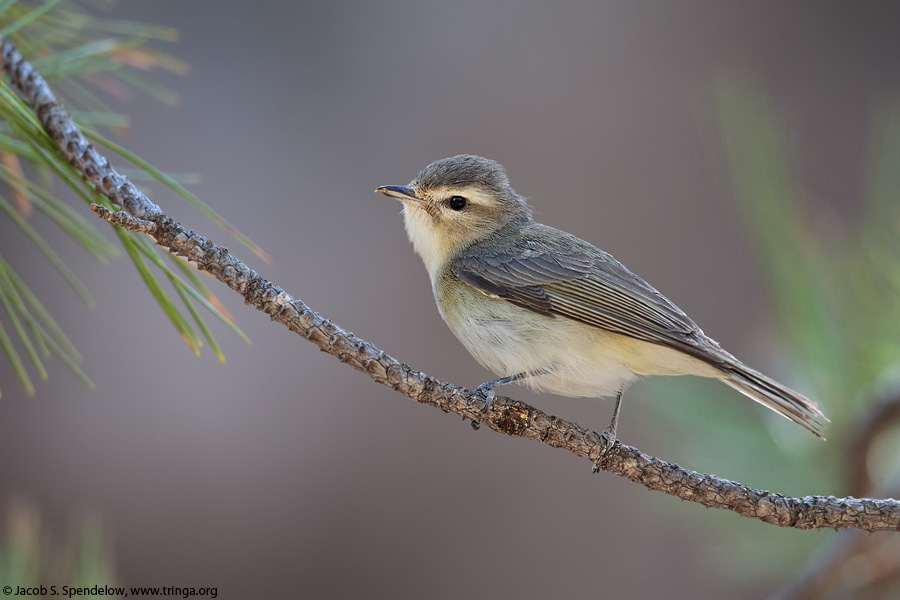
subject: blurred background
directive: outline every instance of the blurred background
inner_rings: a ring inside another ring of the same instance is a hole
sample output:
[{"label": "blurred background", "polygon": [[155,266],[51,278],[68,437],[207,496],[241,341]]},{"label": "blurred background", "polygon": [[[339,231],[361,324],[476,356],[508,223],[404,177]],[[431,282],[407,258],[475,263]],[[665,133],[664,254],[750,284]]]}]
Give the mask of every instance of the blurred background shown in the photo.
[{"label": "blurred background", "polygon": [[[460,153],[482,154],[505,164],[515,189],[529,198],[538,220],[573,233],[612,253],[686,311],[709,334],[738,357],[816,399],[832,421],[826,444],[719,383],[675,378],[638,382],[626,396],[619,432],[621,441],[688,468],[790,495],[891,495],[900,442],[895,430],[868,436],[872,411],[892,404],[900,335],[897,190],[900,185],[900,83],[897,3],[745,2],[329,2],[160,0],[117,4],[96,14],[178,28],[178,42],[150,44],[190,64],[187,76],[161,71],[150,75],[179,99],[155,89],[121,98],[99,88],[98,97],[130,117],[130,127],[109,136],[163,170],[203,176],[191,189],[272,256],[267,265],[162,185],[141,185],[170,216],[224,244],[256,270],[338,324],[433,376],[471,387],[490,378],[442,324],[424,267],[406,239],[397,204],[372,191],[379,185],[405,184],[430,161]],[[161,311],[126,257],[101,265],[37,214],[31,219],[92,293],[97,307],[88,309],[20,232],[0,216],[0,253],[43,301],[85,358],[81,366],[97,386],[88,390],[56,360],[28,398],[7,360],[0,361],[0,509],[11,518],[0,529],[0,553],[9,560],[42,541],[76,557],[88,521],[100,569],[89,576],[36,567],[35,584],[76,577],[99,584],[216,586],[222,597],[420,598],[577,596],[760,598],[795,585],[795,597],[896,597],[900,545],[889,537],[786,530],[656,494],[541,445],[499,436],[408,400],[356,373],[253,310],[214,280],[208,284],[253,343],[249,346],[212,318],[208,322],[227,360],[223,366],[207,346],[196,358]],[[608,423],[613,402],[537,395],[512,386],[503,393],[598,430]],[[117,244],[112,229],[98,222],[97,233]],[[851,478],[868,468],[872,482]]]}]

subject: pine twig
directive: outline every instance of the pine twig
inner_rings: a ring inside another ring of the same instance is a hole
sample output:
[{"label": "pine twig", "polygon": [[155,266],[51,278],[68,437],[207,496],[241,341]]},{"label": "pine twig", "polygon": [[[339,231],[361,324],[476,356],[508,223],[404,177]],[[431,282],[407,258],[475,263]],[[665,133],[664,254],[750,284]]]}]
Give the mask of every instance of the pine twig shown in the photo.
[{"label": "pine twig", "polygon": [[433,378],[399,361],[319,315],[302,302],[266,280],[212,240],[178,225],[110,166],[108,161],[86,140],[64,108],[59,105],[45,81],[7,40],[0,37],[0,53],[5,71],[20,94],[28,100],[47,133],[57,142],[63,154],[98,190],[125,211],[113,212],[97,205],[93,208],[100,216],[123,227],[149,234],[157,244],[191,261],[243,296],[245,302],[317,345],[321,349],[411,399],[486,425],[496,432],[537,441],[592,461],[598,468],[662,492],[709,507],[725,509],[780,526],[803,529],[824,528],[852,528],[870,531],[900,530],[900,502],[892,499],[865,499],[812,496],[794,498],[752,488],[711,475],[697,473],[646,455],[637,449],[618,443],[607,451],[600,435],[576,424],[549,415],[526,404],[499,396],[483,411],[479,396],[461,387]]}]

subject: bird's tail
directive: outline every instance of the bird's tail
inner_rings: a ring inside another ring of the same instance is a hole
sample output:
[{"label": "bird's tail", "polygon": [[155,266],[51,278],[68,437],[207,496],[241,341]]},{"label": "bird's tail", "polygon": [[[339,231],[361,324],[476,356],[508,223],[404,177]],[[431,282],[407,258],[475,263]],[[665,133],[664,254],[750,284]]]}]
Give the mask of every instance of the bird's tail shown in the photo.
[{"label": "bird's tail", "polygon": [[727,376],[719,378],[726,384],[736,389],[750,398],[802,426],[824,440],[823,429],[828,420],[815,403],[799,393],[742,364],[731,364]]}]

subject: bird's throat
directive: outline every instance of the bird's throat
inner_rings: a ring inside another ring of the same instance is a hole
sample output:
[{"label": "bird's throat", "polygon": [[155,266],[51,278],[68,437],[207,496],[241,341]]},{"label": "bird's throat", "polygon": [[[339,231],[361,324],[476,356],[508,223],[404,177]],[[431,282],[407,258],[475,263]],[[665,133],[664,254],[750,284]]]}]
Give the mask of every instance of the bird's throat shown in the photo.
[{"label": "bird's throat", "polygon": [[402,212],[406,231],[409,239],[413,245],[415,251],[422,259],[433,282],[445,262],[451,255],[451,249],[447,239],[438,232],[434,225],[433,217],[424,210],[416,207],[405,204]]}]

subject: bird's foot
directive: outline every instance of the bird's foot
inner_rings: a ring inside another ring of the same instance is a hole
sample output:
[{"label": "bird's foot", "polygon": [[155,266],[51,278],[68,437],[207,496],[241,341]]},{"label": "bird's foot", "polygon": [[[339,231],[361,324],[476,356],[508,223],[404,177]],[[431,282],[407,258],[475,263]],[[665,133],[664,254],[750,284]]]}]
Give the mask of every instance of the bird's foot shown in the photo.
[{"label": "bird's foot", "polygon": [[495,382],[488,382],[478,386],[472,395],[473,399],[476,399],[480,401],[482,413],[487,412],[495,396],[493,388],[496,385]]},{"label": "bird's foot", "polygon": [[[475,389],[470,397],[473,402],[477,402],[480,406],[479,409],[482,414],[486,413],[494,399],[495,393],[493,388],[497,383],[492,381],[480,385]],[[472,429],[477,431],[480,427],[480,423],[472,419],[471,424]]]},{"label": "bird's foot", "polygon": [[[610,452],[617,443],[616,432],[613,427],[608,427],[600,434],[601,444],[601,456],[604,456]],[[601,470],[600,464],[594,464],[592,468],[592,473],[595,474]]]},{"label": "bird's foot", "polygon": [[[480,401],[481,406],[480,410],[482,414],[486,413],[490,407],[495,395],[494,388],[498,386],[521,380],[531,375],[538,375],[546,372],[541,370],[533,373],[520,373],[483,383],[474,390],[470,397],[471,399]],[[478,423],[472,421],[472,428],[478,430]]]},{"label": "bird's foot", "polygon": [[616,430],[611,427],[607,427],[600,435],[602,447],[602,454],[607,454],[615,445],[617,443]]},{"label": "bird's foot", "polygon": [[[601,457],[607,455],[614,447],[617,443],[617,424],[624,390],[620,390],[616,398],[616,403],[612,419],[608,427],[600,434],[602,450],[601,451]],[[593,472],[595,474],[601,470],[599,464],[593,465]]]}]

